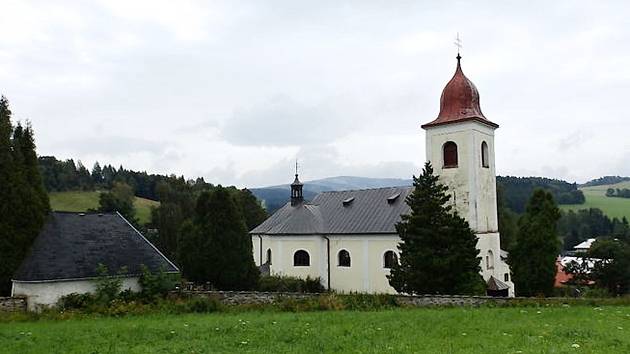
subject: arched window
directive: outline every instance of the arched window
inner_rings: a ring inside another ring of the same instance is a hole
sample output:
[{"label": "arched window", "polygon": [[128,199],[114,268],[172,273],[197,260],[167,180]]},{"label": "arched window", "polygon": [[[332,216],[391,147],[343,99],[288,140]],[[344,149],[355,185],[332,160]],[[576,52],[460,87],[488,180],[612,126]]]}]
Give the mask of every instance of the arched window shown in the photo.
[{"label": "arched window", "polygon": [[267,264],[271,265],[272,263],[272,252],[270,248],[267,250],[267,254],[266,263]]},{"label": "arched window", "polygon": [[451,141],[447,141],[443,146],[443,156],[444,168],[454,168],[458,166],[458,156],[457,145]]},{"label": "arched window", "polygon": [[389,269],[393,268],[394,264],[398,264],[398,258],[395,252],[390,250],[385,252],[384,257],[384,268]]},{"label": "arched window", "polygon": [[484,140],[481,145],[481,151],[482,167],[488,168],[489,166],[489,161],[488,146],[486,142]]},{"label": "arched window", "polygon": [[490,250],[488,250],[488,252],[486,256],[486,268],[489,269],[493,269],[494,267],[494,261],[493,252]]},{"label": "arched window", "polygon": [[350,267],[351,265],[351,258],[349,252],[346,250],[340,250],[338,254],[338,266],[343,267]]},{"label": "arched window", "polygon": [[310,257],[307,251],[303,250],[299,250],[294,253],[294,266],[310,266]]}]

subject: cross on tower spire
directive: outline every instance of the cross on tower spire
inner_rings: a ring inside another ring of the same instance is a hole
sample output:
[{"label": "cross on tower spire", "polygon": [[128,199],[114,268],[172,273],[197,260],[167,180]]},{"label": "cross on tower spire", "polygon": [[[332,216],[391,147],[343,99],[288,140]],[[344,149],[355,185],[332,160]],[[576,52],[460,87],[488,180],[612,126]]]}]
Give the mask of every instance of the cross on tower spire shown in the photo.
[{"label": "cross on tower spire", "polygon": [[457,48],[457,60],[459,61],[461,58],[460,52],[463,46],[462,44],[462,40],[460,39],[459,32],[457,32],[456,38],[454,44]]}]

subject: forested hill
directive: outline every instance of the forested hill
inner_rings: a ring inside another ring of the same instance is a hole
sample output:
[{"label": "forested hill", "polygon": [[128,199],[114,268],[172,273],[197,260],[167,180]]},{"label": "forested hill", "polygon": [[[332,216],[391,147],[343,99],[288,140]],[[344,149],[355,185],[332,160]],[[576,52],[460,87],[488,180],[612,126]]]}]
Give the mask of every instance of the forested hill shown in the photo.
[{"label": "forested hill", "polygon": [[527,202],[536,188],[541,188],[550,191],[558,204],[583,204],[585,200],[583,192],[578,189],[577,183],[569,183],[565,181],[540,177],[525,177],[497,176],[497,188],[499,196],[508,208],[518,213],[524,213]]},{"label": "forested hill", "polygon": [[595,179],[594,179],[582,185],[582,187],[600,186],[605,185],[610,185],[628,181],[630,181],[630,177],[612,176],[605,176]]},{"label": "forested hill", "polygon": [[[559,204],[584,204],[584,196],[581,191],[577,189],[577,184],[559,180],[537,177],[506,177],[498,176],[497,181],[497,187],[500,195],[503,199],[506,206],[515,212],[520,213],[524,212],[528,200],[535,188],[542,188],[548,190],[552,193]],[[412,180],[387,178],[386,179],[342,176],[304,182],[304,198],[310,201],[318,192],[329,191],[399,186],[408,186],[412,185]],[[263,202],[270,214],[286,203],[289,198],[289,184],[277,186],[251,189],[252,193]]]}]

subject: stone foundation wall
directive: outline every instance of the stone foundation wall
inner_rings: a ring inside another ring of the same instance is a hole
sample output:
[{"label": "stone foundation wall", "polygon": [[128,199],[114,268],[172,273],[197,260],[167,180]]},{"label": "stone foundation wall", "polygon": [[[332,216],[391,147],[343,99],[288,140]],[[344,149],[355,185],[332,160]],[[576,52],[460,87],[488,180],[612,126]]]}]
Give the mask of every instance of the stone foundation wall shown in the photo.
[{"label": "stone foundation wall", "polygon": [[27,305],[26,298],[22,297],[0,297],[0,312],[9,312],[26,311]]},{"label": "stone foundation wall", "polygon": [[[285,299],[290,298],[295,300],[314,299],[327,294],[292,293],[272,292],[251,292],[229,291],[182,291],[183,296],[204,296],[218,298],[223,304],[230,305],[265,304],[271,304],[275,302],[279,299]],[[398,295],[390,295],[394,296],[399,304],[404,305],[418,307],[441,306],[478,306],[490,302],[500,304],[504,304],[518,299],[516,298],[500,298],[483,296],[431,295],[414,296]]]}]

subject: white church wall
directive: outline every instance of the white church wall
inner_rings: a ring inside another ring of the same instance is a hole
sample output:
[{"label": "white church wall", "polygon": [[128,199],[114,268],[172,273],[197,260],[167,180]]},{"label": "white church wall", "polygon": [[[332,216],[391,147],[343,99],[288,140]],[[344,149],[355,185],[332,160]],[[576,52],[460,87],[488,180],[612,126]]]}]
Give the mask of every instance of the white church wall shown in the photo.
[{"label": "white church wall", "polygon": [[[62,296],[74,293],[93,293],[96,289],[96,284],[94,280],[67,280],[63,281],[24,282],[17,281],[13,281],[12,296],[26,296],[29,310],[36,310],[41,307],[55,305]],[[130,289],[132,291],[137,292],[141,290],[138,277],[129,277],[123,279],[122,290]]]},{"label": "white church wall", "polygon": [[[395,293],[394,289],[390,286],[386,277],[389,273],[389,269],[384,269],[384,252],[391,250],[398,254],[397,246],[400,241],[398,235],[333,235],[327,236],[330,241],[330,285],[333,290],[344,292]],[[252,238],[254,258],[257,265],[261,264],[260,250],[262,249],[262,263],[266,262],[267,249],[271,249],[272,259],[270,269],[271,275],[292,276],[303,278],[310,277],[320,277],[324,286],[328,286],[328,247],[326,238],[320,235],[298,236],[254,236]],[[309,252],[311,263],[309,267],[293,266],[293,256],[294,252],[301,249]],[[351,267],[339,267],[338,262],[338,254],[342,249],[348,251],[351,257]]]}]

